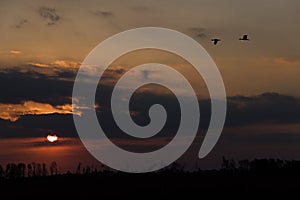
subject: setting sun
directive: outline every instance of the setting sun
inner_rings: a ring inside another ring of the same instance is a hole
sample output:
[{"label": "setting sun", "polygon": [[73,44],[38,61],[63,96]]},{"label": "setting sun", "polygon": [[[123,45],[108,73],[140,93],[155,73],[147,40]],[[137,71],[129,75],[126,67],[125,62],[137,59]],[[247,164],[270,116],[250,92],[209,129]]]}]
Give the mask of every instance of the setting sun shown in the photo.
[{"label": "setting sun", "polygon": [[56,142],[58,140],[58,136],[54,134],[48,134],[47,136],[47,140],[52,143],[52,142]]}]

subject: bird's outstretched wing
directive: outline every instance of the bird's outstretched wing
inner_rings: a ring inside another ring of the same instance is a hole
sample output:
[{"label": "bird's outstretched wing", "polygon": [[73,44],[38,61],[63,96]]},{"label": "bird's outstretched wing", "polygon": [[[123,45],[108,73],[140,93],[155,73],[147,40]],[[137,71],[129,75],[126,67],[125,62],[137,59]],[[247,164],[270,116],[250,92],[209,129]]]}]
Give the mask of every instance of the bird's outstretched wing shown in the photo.
[{"label": "bird's outstretched wing", "polygon": [[210,40],[213,41],[214,46],[215,45],[221,40],[219,39],[215,38]]},{"label": "bird's outstretched wing", "polygon": [[249,35],[245,34],[243,36],[238,39],[240,40],[249,40],[248,36]]}]

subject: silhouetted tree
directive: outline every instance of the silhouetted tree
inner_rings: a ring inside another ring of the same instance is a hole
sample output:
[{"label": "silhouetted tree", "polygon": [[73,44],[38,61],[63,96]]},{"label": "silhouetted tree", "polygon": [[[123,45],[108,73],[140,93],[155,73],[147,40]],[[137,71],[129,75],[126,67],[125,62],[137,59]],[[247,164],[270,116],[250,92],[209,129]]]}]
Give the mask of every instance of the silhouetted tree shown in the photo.
[{"label": "silhouetted tree", "polygon": [[2,165],[0,165],[0,178],[4,177],[4,171]]},{"label": "silhouetted tree", "polygon": [[239,166],[238,165],[239,170],[248,171],[250,170],[250,161],[248,160],[241,160],[238,162]]},{"label": "silhouetted tree", "polygon": [[32,177],[33,175],[33,169],[31,164],[29,162],[27,165],[27,175],[28,177]]},{"label": "silhouetted tree", "polygon": [[290,173],[295,174],[300,174],[300,161],[292,160],[288,161],[286,161],[283,167],[284,170]]},{"label": "silhouetted tree", "polygon": [[19,163],[17,166],[17,177],[25,177],[25,173],[26,165],[23,163]]},{"label": "silhouetted tree", "polygon": [[13,163],[8,163],[10,164],[7,164],[5,172],[7,178],[16,178],[17,176],[17,165]]},{"label": "silhouetted tree", "polygon": [[54,161],[51,163],[50,170],[51,175],[57,175],[58,171],[57,167],[57,163]]},{"label": "silhouetted tree", "polygon": [[232,159],[226,159],[223,155],[222,160],[222,169],[227,170],[235,170],[236,168],[236,164],[234,160]]},{"label": "silhouetted tree", "polygon": [[177,162],[173,162],[170,166],[169,168],[170,172],[183,172],[184,170],[184,166],[180,164]]},{"label": "silhouetted tree", "polygon": [[42,167],[40,163],[37,163],[36,166],[36,170],[35,175],[37,176],[41,176],[42,174]]},{"label": "silhouetted tree", "polygon": [[47,176],[48,174],[48,172],[46,164],[47,163],[43,163],[42,166],[42,176]]},{"label": "silhouetted tree", "polygon": [[222,164],[221,168],[224,169],[228,169],[229,164],[229,160],[227,160],[223,155],[222,160]]},{"label": "silhouetted tree", "polygon": [[91,173],[91,169],[90,166],[87,165],[83,172],[83,173],[87,175]]},{"label": "silhouetted tree", "polygon": [[81,163],[79,162],[77,166],[76,173],[77,174],[81,174]]},{"label": "silhouetted tree", "polygon": [[32,167],[32,176],[35,176],[36,174],[36,163],[34,162],[31,163]]},{"label": "silhouetted tree", "polygon": [[256,172],[259,173],[271,173],[278,172],[279,170],[284,168],[284,162],[282,160],[276,159],[278,160],[272,159],[255,159],[250,163],[251,169],[251,170]]}]

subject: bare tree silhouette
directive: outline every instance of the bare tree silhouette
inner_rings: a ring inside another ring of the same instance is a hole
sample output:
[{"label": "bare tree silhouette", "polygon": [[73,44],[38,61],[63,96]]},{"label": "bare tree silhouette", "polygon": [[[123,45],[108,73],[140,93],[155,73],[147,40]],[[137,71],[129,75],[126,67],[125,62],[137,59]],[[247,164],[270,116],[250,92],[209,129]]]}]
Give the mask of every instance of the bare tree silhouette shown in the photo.
[{"label": "bare tree silhouette", "polygon": [[36,166],[36,174],[35,172],[36,176],[41,176],[42,174],[42,167],[40,163],[37,163]]},{"label": "bare tree silhouette", "polygon": [[47,163],[43,163],[42,166],[42,176],[47,176],[48,174],[48,172],[46,164]]},{"label": "bare tree silhouette", "polygon": [[234,160],[235,159],[226,159],[223,155],[222,160],[222,169],[227,170],[235,170],[236,168],[236,164]]},{"label": "bare tree silhouette", "polygon": [[32,167],[32,176],[35,176],[36,174],[36,163],[34,162],[31,163]]},{"label": "bare tree silhouette", "polygon": [[3,178],[4,176],[4,171],[2,165],[0,165],[0,178]]},{"label": "bare tree silhouette", "polygon": [[17,165],[13,163],[8,163],[10,164],[7,164],[5,172],[7,178],[16,178],[17,176]]},{"label": "bare tree silhouette", "polygon": [[238,166],[239,170],[244,171],[248,171],[250,168],[250,161],[248,160],[241,160],[238,162],[239,168]]},{"label": "bare tree silhouette", "polygon": [[57,163],[54,161],[51,163],[50,170],[50,174],[53,175],[57,175],[58,173]]},{"label": "bare tree silhouette", "polygon": [[33,175],[33,169],[31,164],[29,162],[27,165],[27,175],[28,177],[32,177]]},{"label": "bare tree silhouette", "polygon": [[25,177],[25,175],[26,165],[23,163],[19,163],[17,166],[17,177],[21,178]]},{"label": "bare tree silhouette", "polygon": [[77,166],[76,173],[77,174],[81,174],[81,165],[82,165],[80,161]]}]

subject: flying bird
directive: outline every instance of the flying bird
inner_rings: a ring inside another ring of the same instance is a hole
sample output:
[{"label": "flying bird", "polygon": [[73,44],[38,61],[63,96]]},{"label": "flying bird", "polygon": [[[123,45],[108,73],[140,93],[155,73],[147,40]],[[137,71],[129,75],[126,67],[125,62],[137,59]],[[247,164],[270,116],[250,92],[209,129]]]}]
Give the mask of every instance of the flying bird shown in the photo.
[{"label": "flying bird", "polygon": [[240,38],[239,39],[239,40],[243,40],[246,41],[250,40],[248,37],[248,35],[244,35]]},{"label": "flying bird", "polygon": [[213,44],[216,45],[217,45],[218,42],[222,40],[221,39],[215,38],[211,39],[212,42],[213,40]]}]

